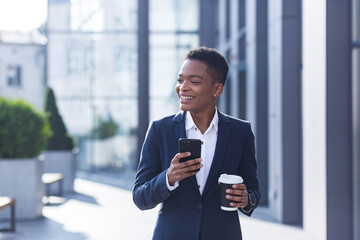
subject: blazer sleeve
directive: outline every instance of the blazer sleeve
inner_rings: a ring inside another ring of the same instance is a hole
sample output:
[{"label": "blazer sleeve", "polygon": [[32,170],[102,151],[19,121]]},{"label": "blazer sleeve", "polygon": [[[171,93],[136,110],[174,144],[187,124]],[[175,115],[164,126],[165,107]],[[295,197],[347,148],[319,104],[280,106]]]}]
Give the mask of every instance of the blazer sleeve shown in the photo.
[{"label": "blazer sleeve", "polygon": [[250,217],[254,209],[258,206],[261,196],[260,197],[259,185],[257,175],[257,164],[255,156],[254,136],[253,134],[250,123],[248,123],[248,127],[245,142],[244,152],[243,153],[238,170],[239,175],[243,177],[248,192],[254,194],[256,201],[254,207],[246,211],[241,209],[239,210]]},{"label": "blazer sleeve", "polygon": [[132,192],[133,196],[133,200],[136,205],[139,209],[144,210],[153,208],[168,198],[175,190],[171,192],[168,189],[166,183],[166,173],[167,169],[163,170],[161,164],[160,148],[157,133],[156,127],[154,123],[152,123],[149,128],[142,148],[139,166],[136,177],[134,187]]}]

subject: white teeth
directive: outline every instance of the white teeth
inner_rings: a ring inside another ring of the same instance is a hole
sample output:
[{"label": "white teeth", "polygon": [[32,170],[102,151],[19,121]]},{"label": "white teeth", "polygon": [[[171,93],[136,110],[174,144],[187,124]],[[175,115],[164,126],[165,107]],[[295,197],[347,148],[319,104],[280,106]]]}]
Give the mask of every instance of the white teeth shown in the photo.
[{"label": "white teeth", "polygon": [[194,98],[195,97],[191,97],[181,96],[181,99],[186,100],[190,100]]}]

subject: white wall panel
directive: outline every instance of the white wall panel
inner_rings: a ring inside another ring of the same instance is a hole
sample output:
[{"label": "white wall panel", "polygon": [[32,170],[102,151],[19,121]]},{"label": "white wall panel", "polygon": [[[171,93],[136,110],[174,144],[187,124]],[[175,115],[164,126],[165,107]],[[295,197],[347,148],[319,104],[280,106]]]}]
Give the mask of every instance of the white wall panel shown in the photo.
[{"label": "white wall panel", "polygon": [[303,183],[304,205],[303,209],[304,213],[304,228],[307,239],[326,240],[326,0],[320,0],[316,1],[308,0],[303,0],[303,83],[302,87],[303,111]]}]

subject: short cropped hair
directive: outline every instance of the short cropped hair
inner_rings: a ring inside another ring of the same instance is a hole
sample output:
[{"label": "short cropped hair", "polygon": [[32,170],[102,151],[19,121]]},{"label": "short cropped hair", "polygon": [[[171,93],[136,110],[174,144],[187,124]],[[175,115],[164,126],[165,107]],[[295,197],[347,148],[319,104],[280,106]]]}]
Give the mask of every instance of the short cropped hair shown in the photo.
[{"label": "short cropped hair", "polygon": [[219,82],[225,85],[225,83],[229,69],[229,66],[227,61],[223,55],[221,54],[216,50],[212,48],[202,47],[189,51],[185,58],[185,59],[196,60],[202,61],[204,63],[213,71],[214,77],[215,82]]}]

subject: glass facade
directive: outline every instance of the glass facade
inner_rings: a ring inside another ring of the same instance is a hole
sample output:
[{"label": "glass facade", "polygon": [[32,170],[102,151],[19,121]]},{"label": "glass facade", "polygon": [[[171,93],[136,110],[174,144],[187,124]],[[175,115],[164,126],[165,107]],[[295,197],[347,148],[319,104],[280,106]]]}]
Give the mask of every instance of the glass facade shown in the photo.
[{"label": "glass facade", "polygon": [[[78,168],[82,170],[123,169],[131,168],[136,156],[137,103],[137,20],[137,1],[89,0],[72,0],[69,6],[63,6],[64,16],[71,16],[63,21],[68,23],[67,29],[58,29],[56,23],[52,19],[58,17],[54,14],[49,16],[50,25],[48,30],[49,34],[48,58],[49,68],[49,85],[54,88],[58,103],[60,109],[70,134],[78,140]],[[53,8],[61,9],[59,5],[54,5]],[[61,51],[65,53],[56,55],[57,51]]]},{"label": "glass facade", "polygon": [[[54,88],[60,110],[70,133],[78,139],[79,152],[78,157],[79,170],[121,169],[132,168],[137,161],[138,105],[138,48],[137,44],[138,32],[138,25],[137,16],[138,10],[137,1],[93,0],[72,0],[68,3],[49,5],[49,12],[48,46],[49,56],[49,85]],[[149,4],[149,108],[149,119],[154,120],[179,111],[178,100],[174,89],[176,84],[177,74],[187,52],[191,49],[199,46],[199,31],[200,25],[199,0],[177,0],[167,1],[151,0]]]},{"label": "glass facade", "polygon": [[149,43],[150,47],[150,82],[149,86],[150,106],[150,120],[158,119],[167,115],[173,114],[179,111],[179,106],[177,97],[175,91],[175,87],[178,73],[185,56],[188,51],[199,46],[199,1],[188,0],[184,1],[176,0],[169,1],[151,0],[150,5],[149,23],[150,35]]}]

